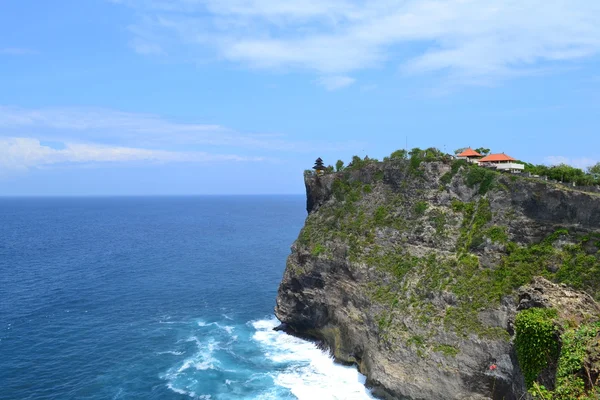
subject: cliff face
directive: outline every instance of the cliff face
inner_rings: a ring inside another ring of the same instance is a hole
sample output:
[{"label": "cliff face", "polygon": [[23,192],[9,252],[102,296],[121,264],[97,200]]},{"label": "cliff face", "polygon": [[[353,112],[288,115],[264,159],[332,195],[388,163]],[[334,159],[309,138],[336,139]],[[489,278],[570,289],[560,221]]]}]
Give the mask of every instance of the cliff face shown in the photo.
[{"label": "cliff face", "polygon": [[319,176],[305,175],[308,215],[305,226],[294,244],[277,297],[276,315],[294,333],[324,341],[339,361],[357,364],[378,397],[394,399],[518,399],[527,391],[511,339],[514,334],[513,324],[519,301],[517,290],[538,275],[586,291],[597,299],[600,292],[600,196],[569,190],[538,181],[505,175],[456,163],[393,161],[370,163],[358,169]]}]

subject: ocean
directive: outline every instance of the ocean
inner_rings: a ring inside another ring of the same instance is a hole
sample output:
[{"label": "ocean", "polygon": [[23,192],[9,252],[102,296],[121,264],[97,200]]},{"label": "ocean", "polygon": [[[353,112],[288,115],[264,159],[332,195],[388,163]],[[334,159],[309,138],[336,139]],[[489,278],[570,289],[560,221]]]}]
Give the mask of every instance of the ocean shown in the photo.
[{"label": "ocean", "polygon": [[208,196],[204,197],[0,198],[0,399],[303,399],[371,399],[362,377],[355,368],[338,365],[316,345],[272,330],[279,322],[272,316],[277,290],[290,249],[306,217],[304,196]]}]

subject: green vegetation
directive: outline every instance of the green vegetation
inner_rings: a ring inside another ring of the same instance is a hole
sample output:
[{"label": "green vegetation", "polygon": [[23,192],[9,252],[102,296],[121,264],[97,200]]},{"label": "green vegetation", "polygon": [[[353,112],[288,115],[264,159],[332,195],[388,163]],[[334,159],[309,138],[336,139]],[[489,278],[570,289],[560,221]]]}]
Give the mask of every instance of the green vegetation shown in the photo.
[{"label": "green vegetation", "polygon": [[[557,249],[552,244],[561,236],[569,237],[568,230],[559,230],[539,243],[528,246],[519,246],[512,242],[507,245],[507,254],[497,268],[493,270],[494,278],[494,289],[502,293],[530,282],[534,276],[540,275],[556,282],[567,284],[576,289],[585,290],[600,300],[600,256],[596,254],[588,254],[583,247],[583,242],[581,238],[571,237],[570,240],[579,240],[578,244],[565,246],[561,249]],[[553,273],[547,267],[552,265],[559,267],[557,272]]]},{"label": "green vegetation", "polygon": [[508,236],[506,231],[506,227],[494,226],[484,232],[484,236],[485,236],[491,239],[493,243],[503,244],[507,244],[508,242]]},{"label": "green vegetation", "polygon": [[585,186],[600,185],[600,163],[588,168],[587,173],[580,169],[565,164],[561,164],[553,166],[540,165],[536,165],[525,163],[525,172],[529,172],[535,175],[544,176],[554,180],[569,183],[574,183],[579,186]]},{"label": "green vegetation", "polygon": [[414,173],[416,173],[421,164],[424,160],[424,151],[419,148],[414,148],[409,152],[410,158],[409,157],[410,167],[410,171]]},{"label": "green vegetation", "polygon": [[559,353],[558,334],[554,319],[558,316],[556,310],[548,309],[534,308],[518,312],[515,322],[515,346],[519,363],[523,372],[527,387],[531,388],[541,372],[557,359]]},{"label": "green vegetation", "polygon": [[386,218],[388,214],[385,206],[380,206],[375,210],[374,217],[374,222],[376,226],[383,226],[385,222]]},{"label": "green vegetation", "polygon": [[345,168],[346,171],[350,171],[359,170],[372,163],[378,163],[378,159],[372,159],[366,156],[362,160],[359,156],[355,155],[352,158],[352,160]]},{"label": "green vegetation", "polygon": [[449,158],[445,155],[438,149],[431,146],[430,148],[423,150],[419,148],[414,148],[408,153],[409,157],[409,171],[420,176],[421,172],[419,168],[422,162],[443,161],[449,161]]},{"label": "green vegetation", "polygon": [[[515,341],[518,361],[524,374],[529,392],[535,399],[552,400],[597,400],[600,396],[597,381],[598,377],[592,378],[590,367],[597,370],[600,366],[596,365],[590,365],[589,354],[593,354],[593,347],[598,345],[598,337],[600,333],[600,322],[586,323],[576,327],[572,327],[567,324],[561,327],[556,310],[535,308],[522,311],[517,314],[515,325],[516,332]],[[540,373],[552,366],[556,370],[555,377],[555,390],[549,390],[538,382]]]},{"label": "green vegetation", "polygon": [[[540,242],[524,246],[510,240],[514,232],[502,223],[516,213],[512,209],[495,216],[487,196],[491,190],[500,188],[502,183],[510,185],[509,178],[498,180],[500,174],[459,161],[447,162],[451,170],[441,178],[445,186],[456,176],[479,192],[472,202],[451,200],[451,211],[435,200],[430,194],[438,195],[438,188],[426,188],[419,177],[425,175],[424,161],[431,160],[446,162],[444,155],[434,149],[414,149],[408,154],[402,150],[392,153],[389,159],[402,160],[393,162],[393,169],[403,168],[406,179],[396,183],[397,187],[383,184],[384,169],[388,175],[388,166],[374,166],[375,160],[354,157],[349,166],[340,169],[332,181],[332,192],[335,200],[322,205],[318,213],[310,214],[297,242],[316,258],[333,257],[333,248],[343,250],[351,263],[366,264],[382,278],[362,290],[381,308],[372,318],[379,329],[380,340],[387,346],[408,342],[419,350],[421,357],[432,351],[455,357],[459,349],[448,344],[435,343],[435,330],[451,330],[464,337],[472,334],[508,340],[508,333],[500,328],[491,328],[481,322],[480,311],[498,306],[503,298],[538,275],[587,291],[600,300],[600,235],[576,236],[561,228]],[[405,244],[421,232],[427,232],[433,245],[425,256],[416,257]],[[484,260],[488,243],[494,243],[502,258],[490,267],[489,262],[482,264],[478,255]],[[446,309],[434,305],[432,297],[443,294],[453,297]],[[368,165],[373,180],[367,185],[359,179],[366,174],[352,172]],[[407,314],[421,327],[413,332],[403,323]],[[544,317],[532,315],[528,322],[543,323]],[[531,374],[535,373],[535,363],[534,359],[531,363]],[[535,389],[536,382],[533,378],[530,388]]]},{"label": "green vegetation", "polygon": [[[586,171],[564,164],[550,166],[525,163],[525,171],[535,175],[544,176],[550,179],[567,183],[574,183],[579,186],[587,186],[600,185],[600,163],[589,167]],[[480,187],[480,194],[484,194],[493,187],[495,171],[488,170],[469,163],[465,160],[453,160],[451,171],[442,176],[441,181],[446,186],[462,166],[470,168],[467,177],[469,186],[473,187],[478,183]],[[384,158],[384,161],[393,160],[409,160],[411,172],[418,174],[419,168],[422,162],[440,161],[450,163],[451,158],[435,147],[431,147],[426,149],[414,148],[409,151],[402,149],[396,150],[389,156]],[[358,170],[370,163],[375,163],[379,161],[368,157],[362,158],[354,154],[350,163],[345,168],[343,160],[336,161],[335,167],[322,165],[322,159],[320,165],[316,164],[314,168],[325,173],[341,172],[345,170]],[[488,148],[481,147],[474,150],[485,156],[491,152]],[[456,155],[466,149],[465,148],[455,150]],[[518,178],[515,176],[510,177],[514,180]],[[312,173],[311,169],[304,172]]]},{"label": "green vegetation", "polygon": [[318,256],[323,253],[326,249],[325,248],[322,244],[316,244],[313,248],[311,253],[312,253],[313,256]]},{"label": "green vegetation", "polygon": [[491,170],[473,165],[470,167],[466,177],[466,183],[468,187],[472,188],[476,185],[479,185],[479,194],[484,195],[488,192],[493,185],[494,180],[498,173]]},{"label": "green vegetation", "polygon": [[566,330],[561,336],[562,347],[558,361],[556,377],[556,386],[552,397],[547,397],[556,400],[581,399],[596,400],[600,397],[600,392],[595,382],[593,382],[586,365],[585,366],[586,357],[590,352],[590,348],[595,342],[597,345],[597,337],[600,333],[600,323],[592,324],[585,324],[577,328],[571,328]]},{"label": "green vegetation", "polygon": [[444,236],[447,232],[447,217],[445,213],[443,211],[435,210],[432,214],[433,216],[432,221],[436,231],[436,235]]},{"label": "green vegetation", "polygon": [[484,233],[483,228],[487,223],[491,221],[492,217],[489,201],[483,197],[476,203],[472,202],[468,203],[453,202],[452,206],[455,211],[461,211],[463,214],[463,222],[460,231],[460,235],[457,242],[457,249],[459,254],[463,254],[469,250],[477,249],[484,241]]},{"label": "green vegetation", "polygon": [[446,185],[450,183],[455,175],[456,175],[461,167],[468,167],[468,164],[466,160],[456,160],[452,162],[451,167],[451,171],[448,172],[441,177],[440,181],[444,184]]},{"label": "green vegetation", "polygon": [[457,347],[449,345],[443,344],[437,344],[433,346],[433,351],[438,352],[450,357],[456,357],[457,354],[458,356],[459,350]]},{"label": "green vegetation", "polygon": [[596,182],[600,182],[600,162],[599,162],[594,165],[589,167],[587,172],[591,175]]},{"label": "green vegetation", "polygon": [[420,201],[416,203],[414,207],[414,210],[417,215],[423,215],[429,206],[427,202],[423,201]]},{"label": "green vegetation", "polygon": [[406,159],[408,154],[406,150],[402,149],[401,150],[397,150],[392,153],[389,158],[392,159]]}]

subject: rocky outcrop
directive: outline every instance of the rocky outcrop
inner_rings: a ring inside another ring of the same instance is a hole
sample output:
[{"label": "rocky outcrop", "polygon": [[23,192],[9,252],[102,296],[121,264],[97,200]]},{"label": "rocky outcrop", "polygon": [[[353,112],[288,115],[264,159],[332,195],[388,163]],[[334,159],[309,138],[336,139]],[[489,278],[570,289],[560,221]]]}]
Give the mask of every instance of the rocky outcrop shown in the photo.
[{"label": "rocky outcrop", "polygon": [[[279,290],[275,312],[289,332],[322,341],[340,362],[356,364],[377,396],[384,399],[520,399],[527,393],[511,340],[514,318],[518,309],[548,304],[573,312],[575,302],[587,311],[598,295],[600,283],[599,257],[600,197],[524,178],[509,176],[449,162],[392,161],[382,163],[370,162],[360,168],[319,176],[305,175],[308,217],[305,226],[293,246]],[[517,289],[538,275],[544,275],[558,282],[566,282],[590,294],[580,296],[572,289],[536,279],[528,288]],[[591,274],[592,278],[583,280],[573,277],[581,272]]]},{"label": "rocky outcrop", "polygon": [[598,316],[600,316],[600,304],[595,301],[589,294],[571,289],[565,284],[555,284],[542,277],[535,277],[531,283],[519,289],[518,293],[519,301],[517,311],[533,308],[552,308],[556,309],[561,320],[571,319],[579,323],[598,320]]}]

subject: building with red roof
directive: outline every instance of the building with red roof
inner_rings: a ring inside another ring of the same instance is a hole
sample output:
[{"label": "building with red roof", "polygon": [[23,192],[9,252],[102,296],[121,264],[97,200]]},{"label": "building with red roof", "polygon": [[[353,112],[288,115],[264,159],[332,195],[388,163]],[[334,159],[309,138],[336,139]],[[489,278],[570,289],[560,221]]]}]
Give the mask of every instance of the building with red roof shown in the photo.
[{"label": "building with red roof", "polygon": [[519,172],[523,170],[525,165],[518,163],[516,159],[503,153],[499,153],[497,154],[491,154],[482,158],[478,160],[480,166],[488,167],[493,168],[500,170],[506,170],[512,172]]},{"label": "building with red roof", "polygon": [[486,156],[479,160],[480,163],[495,162],[510,162],[517,161],[517,160],[503,153],[499,153],[501,154],[491,154],[487,156]]},{"label": "building with red roof", "polygon": [[458,159],[463,159],[473,163],[476,163],[479,159],[483,157],[482,155],[471,148],[469,147],[459,154],[457,156]]}]

